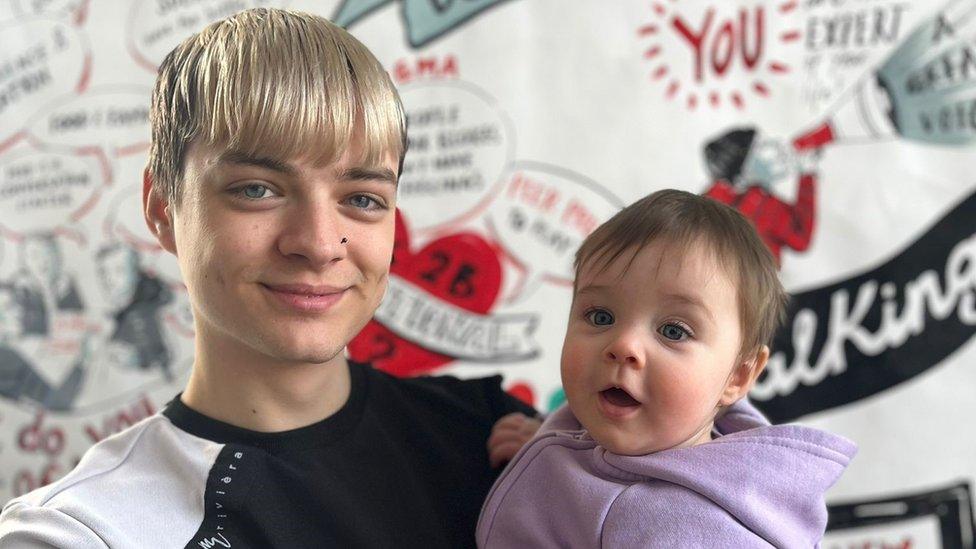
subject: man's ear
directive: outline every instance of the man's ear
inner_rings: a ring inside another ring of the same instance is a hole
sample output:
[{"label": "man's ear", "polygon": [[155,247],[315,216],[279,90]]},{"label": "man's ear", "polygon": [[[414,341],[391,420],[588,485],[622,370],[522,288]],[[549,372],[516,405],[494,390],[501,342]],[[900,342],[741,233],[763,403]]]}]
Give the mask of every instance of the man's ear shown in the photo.
[{"label": "man's ear", "polygon": [[768,360],[770,353],[768,346],[764,345],[752,357],[736,364],[732,372],[719,402],[720,406],[729,406],[743,397],[750,391],[758,377],[764,369]]},{"label": "man's ear", "polygon": [[159,187],[155,185],[148,168],[144,169],[143,196],[143,208],[145,220],[150,231],[157,239],[161,247],[172,254],[177,255],[176,245],[173,226],[172,208],[166,195]]}]

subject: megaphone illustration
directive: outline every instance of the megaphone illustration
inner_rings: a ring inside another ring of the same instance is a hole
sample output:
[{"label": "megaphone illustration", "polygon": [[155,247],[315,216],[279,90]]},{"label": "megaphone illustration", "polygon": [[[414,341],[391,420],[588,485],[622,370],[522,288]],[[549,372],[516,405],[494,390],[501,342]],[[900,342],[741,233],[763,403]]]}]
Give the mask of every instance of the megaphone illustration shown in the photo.
[{"label": "megaphone illustration", "polygon": [[823,122],[795,139],[794,146],[799,150],[815,149],[831,143],[867,141],[897,138],[938,145],[967,145],[976,142],[976,0],[953,0],[921,24],[904,39],[878,68],[866,75],[832,106]]}]

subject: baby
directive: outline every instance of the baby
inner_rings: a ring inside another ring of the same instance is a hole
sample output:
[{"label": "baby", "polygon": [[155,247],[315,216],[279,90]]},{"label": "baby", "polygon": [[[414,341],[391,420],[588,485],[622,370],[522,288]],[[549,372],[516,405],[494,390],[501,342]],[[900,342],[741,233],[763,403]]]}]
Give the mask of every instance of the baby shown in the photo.
[{"label": "baby", "polygon": [[707,198],[681,191],[666,190],[653,193],[620,212],[585,239],[577,254],[573,301],[561,358],[561,376],[568,403],[553,413],[497,480],[481,512],[477,532],[478,546],[492,548],[539,547],[815,547],[823,536],[827,518],[823,493],[836,482],[856,450],[854,443],[829,433],[796,425],[773,426],[744,400],[769,358],[768,343],[783,316],[787,297],[778,279],[775,261],[750,223],[734,209]]}]

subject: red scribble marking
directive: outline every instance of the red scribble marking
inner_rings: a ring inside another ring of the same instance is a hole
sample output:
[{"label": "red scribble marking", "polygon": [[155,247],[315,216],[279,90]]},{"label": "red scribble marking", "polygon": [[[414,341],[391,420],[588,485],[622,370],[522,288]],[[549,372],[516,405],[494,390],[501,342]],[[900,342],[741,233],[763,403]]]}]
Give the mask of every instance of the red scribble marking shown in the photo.
[{"label": "red scribble marking", "polygon": [[77,222],[91,211],[100,198],[102,193],[102,189],[100,186],[70,217],[71,222]]},{"label": "red scribble marking", "polygon": [[505,303],[512,303],[518,298],[525,289],[528,281],[529,273],[529,268],[503,246],[499,244],[498,232],[491,220],[487,218],[486,223],[490,242],[492,247],[497,249],[500,253],[499,257],[503,260],[509,262],[518,272],[519,279],[509,294],[503,298]]},{"label": "red scribble marking", "polygon": [[765,97],[769,95],[769,89],[762,83],[757,81],[753,84],[753,88],[756,92],[758,94]]},{"label": "red scribble marking", "polygon": [[7,239],[15,243],[20,244],[26,237],[21,233],[10,229],[0,224],[0,235],[2,235]]},{"label": "red scribble marking", "polygon": [[150,143],[138,143],[122,147],[117,147],[114,151],[115,157],[121,157],[141,153],[145,151],[150,147]]},{"label": "red scribble marking", "polygon": [[26,130],[22,130],[9,137],[7,140],[0,142],[0,155],[6,150],[14,145],[19,141],[27,136]]},{"label": "red scribble marking", "polygon": [[731,95],[731,99],[736,108],[742,109],[744,105],[741,95],[737,92],[733,92]]},{"label": "red scribble marking", "polygon": [[688,96],[687,101],[687,105],[690,110],[695,110],[697,106],[698,99],[696,94],[693,93]]},{"label": "red scribble marking", "polygon": [[27,141],[30,145],[36,149],[43,150],[47,148],[44,143],[37,138],[37,137],[32,134],[27,134],[25,137]]},{"label": "red scribble marking", "polygon": [[468,212],[460,215],[456,218],[445,221],[437,225],[424,228],[415,229],[415,234],[422,236],[431,236],[432,239],[436,239],[443,235],[451,234],[457,232],[457,228],[466,224],[472,220],[481,217],[483,213],[491,204],[504,185],[504,181],[499,180],[480,202],[479,202]]},{"label": "red scribble marking", "polygon": [[644,55],[645,58],[652,58],[658,55],[661,51],[661,46],[657,45],[647,50]]},{"label": "red scribble marking", "polygon": [[90,53],[85,56],[84,64],[80,78],[76,88],[76,93],[81,94],[87,89],[90,80],[92,65],[91,53]]},{"label": "red scribble marking", "polygon": [[136,249],[141,252],[154,254],[162,251],[163,249],[158,245],[147,242],[146,240],[134,234],[126,227],[120,225],[116,228],[114,237],[116,236],[127,243],[131,247]]},{"label": "red scribble marking", "polygon": [[666,92],[666,96],[669,100],[675,95],[680,87],[680,82],[676,80],[672,80]]},{"label": "red scribble marking", "polygon": [[106,185],[111,185],[113,181],[113,175],[110,162],[104,151],[99,146],[88,146],[75,149],[75,152],[80,155],[94,155],[99,162],[103,177],[103,180]]},{"label": "red scribble marking", "polygon": [[[143,55],[139,50],[136,43],[136,33],[130,30],[126,43],[126,47],[131,57],[135,60],[137,64],[141,66],[153,74],[157,74],[157,66]],[[130,11],[128,19],[128,29],[134,29],[137,18],[141,13],[136,4]]]},{"label": "red scribble marking", "polygon": [[718,93],[714,91],[712,93],[711,91],[709,98],[710,102],[713,107],[718,107],[720,103],[720,97]]},{"label": "red scribble marking", "polygon": [[786,73],[790,71],[790,67],[782,63],[778,62],[771,62],[768,66],[769,70],[776,73]]},{"label": "red scribble marking", "polygon": [[794,10],[798,7],[798,2],[794,0],[782,4],[779,8],[780,13],[787,13]]},{"label": "red scribble marking", "polygon": [[194,331],[185,327],[175,315],[171,313],[167,313],[164,317],[164,322],[172,329],[180,335],[188,339],[192,339],[195,335]]},{"label": "red scribble marking", "polygon": [[782,42],[791,42],[799,40],[801,37],[801,32],[798,30],[793,30],[788,32],[784,32],[780,37]]},{"label": "red scribble marking", "polygon": [[662,3],[655,2],[653,5],[653,9],[657,15],[663,17],[666,13],[667,11],[664,5],[660,4]]},{"label": "red scribble marking", "polygon": [[60,227],[53,230],[54,234],[60,237],[68,239],[73,241],[80,246],[87,246],[88,240],[84,234],[76,230],[64,227]]},{"label": "red scribble marking", "polygon": [[644,36],[658,33],[659,27],[653,24],[649,24],[643,26],[638,29],[638,33],[640,36]]},{"label": "red scribble marking", "polygon": [[669,67],[666,65],[664,65],[655,70],[652,74],[652,76],[655,80],[659,80],[665,76],[669,71]]},{"label": "red scribble marking", "polygon": [[74,14],[74,19],[73,21],[74,25],[79,27],[83,25],[87,18],[90,0],[83,0],[76,10]]}]

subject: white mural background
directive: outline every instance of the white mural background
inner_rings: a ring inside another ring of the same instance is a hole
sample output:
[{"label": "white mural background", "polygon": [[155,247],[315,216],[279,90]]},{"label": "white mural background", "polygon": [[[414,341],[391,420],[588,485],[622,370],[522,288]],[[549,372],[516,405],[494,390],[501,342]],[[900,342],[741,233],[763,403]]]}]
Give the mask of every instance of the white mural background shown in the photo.
[{"label": "white mural background", "polygon": [[976,477],[976,442],[966,427],[976,411],[973,333],[976,322],[976,183],[972,171],[976,139],[976,1],[866,0],[133,0],[0,0],[0,500],[8,499],[64,475],[88,446],[157,411],[181,389],[192,363],[192,318],[175,261],[157,246],[141,221],[140,194],[149,136],[148,103],[157,64],[171,48],[205,24],[250,6],[281,6],[322,14],[345,26],[373,50],[400,88],[409,117],[411,146],[400,187],[401,220],[390,291],[376,318],[350,346],[349,354],[400,375],[449,374],[465,377],[503,373],[508,390],[547,412],[562,401],[557,362],[571,292],[573,252],[585,236],[622,206],[663,187],[708,194],[736,206],[752,219],[780,260],[782,280],[796,297],[769,368],[752,397],[772,418],[826,428],[854,439],[861,448],[847,473],[829,494],[833,513],[825,547],[973,547],[972,483]]}]

